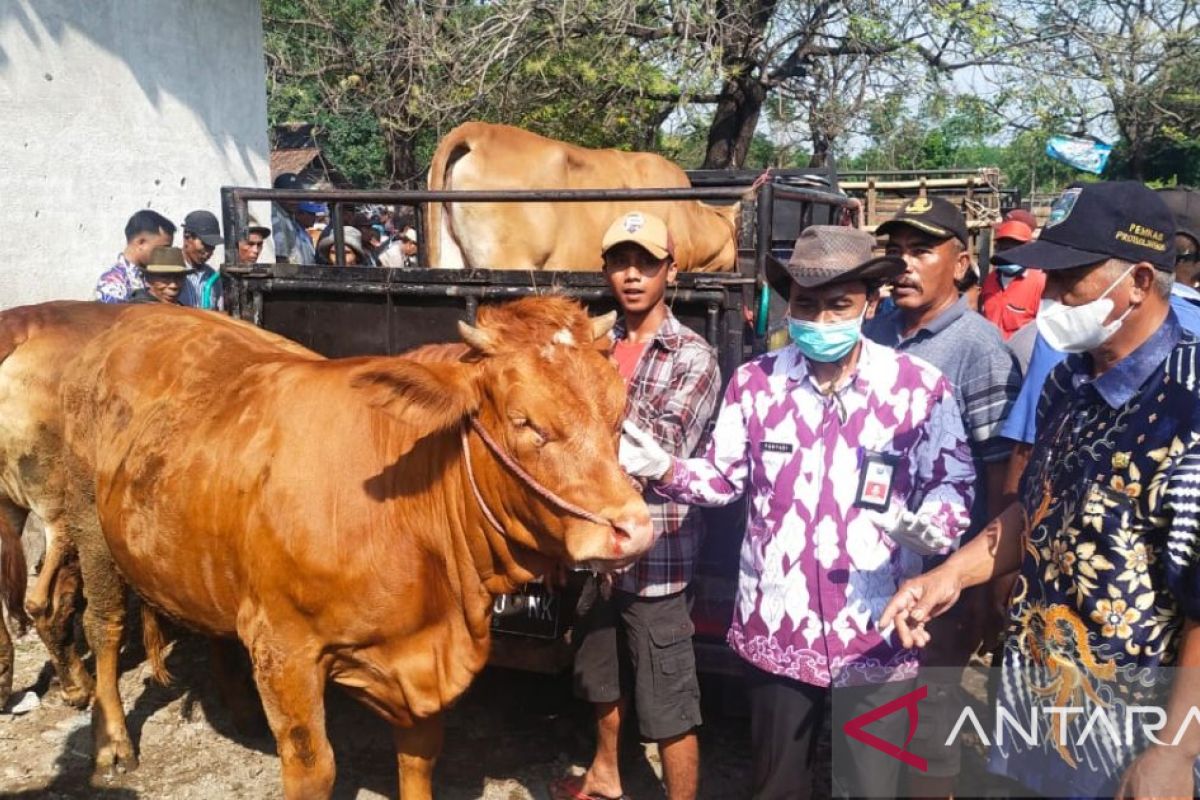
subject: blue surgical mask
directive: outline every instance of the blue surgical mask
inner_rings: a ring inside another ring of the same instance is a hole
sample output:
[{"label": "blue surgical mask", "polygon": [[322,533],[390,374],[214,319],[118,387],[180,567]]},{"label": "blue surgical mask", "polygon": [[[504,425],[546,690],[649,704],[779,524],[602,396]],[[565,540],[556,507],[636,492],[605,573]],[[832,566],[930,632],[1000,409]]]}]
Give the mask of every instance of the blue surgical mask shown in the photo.
[{"label": "blue surgical mask", "polygon": [[1021,274],[1024,270],[1023,266],[1015,264],[1000,264],[995,267],[1002,274],[1008,276],[1015,276]]},{"label": "blue surgical mask", "polygon": [[828,363],[838,361],[850,353],[861,337],[861,328],[866,308],[858,318],[834,323],[819,323],[794,319],[790,315],[787,319],[789,335],[804,356],[815,361]]}]

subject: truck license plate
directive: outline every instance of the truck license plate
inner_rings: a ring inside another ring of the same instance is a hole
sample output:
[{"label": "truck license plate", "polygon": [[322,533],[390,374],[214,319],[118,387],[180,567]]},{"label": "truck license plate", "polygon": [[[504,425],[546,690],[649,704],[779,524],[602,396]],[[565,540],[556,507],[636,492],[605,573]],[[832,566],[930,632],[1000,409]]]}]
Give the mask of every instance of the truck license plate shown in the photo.
[{"label": "truck license plate", "polygon": [[495,631],[546,639],[556,639],[559,635],[559,595],[548,592],[542,584],[531,583],[525,585],[519,593],[497,596],[494,600],[491,628]]}]

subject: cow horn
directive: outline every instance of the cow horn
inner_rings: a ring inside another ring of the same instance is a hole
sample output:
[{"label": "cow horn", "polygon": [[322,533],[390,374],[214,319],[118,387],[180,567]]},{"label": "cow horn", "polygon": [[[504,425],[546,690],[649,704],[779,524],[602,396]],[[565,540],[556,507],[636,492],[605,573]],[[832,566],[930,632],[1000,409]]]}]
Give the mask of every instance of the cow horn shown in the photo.
[{"label": "cow horn", "polygon": [[617,315],[615,311],[611,311],[606,314],[591,318],[592,332],[594,341],[608,335],[615,324],[617,319]]},{"label": "cow horn", "polygon": [[461,320],[457,323],[459,332],[464,342],[477,351],[485,355],[495,354],[497,348],[494,336],[488,331],[474,327]]}]

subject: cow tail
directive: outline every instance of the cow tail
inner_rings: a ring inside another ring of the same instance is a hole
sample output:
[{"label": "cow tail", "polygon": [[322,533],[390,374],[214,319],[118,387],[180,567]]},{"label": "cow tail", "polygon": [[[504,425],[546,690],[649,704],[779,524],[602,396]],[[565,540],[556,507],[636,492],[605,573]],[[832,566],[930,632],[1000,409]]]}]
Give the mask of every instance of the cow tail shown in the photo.
[{"label": "cow tail", "polygon": [[[30,622],[25,607],[25,598],[28,578],[27,571],[27,564],[21,540],[21,531],[16,528],[9,514],[0,512],[0,591],[0,599],[10,618],[23,634]],[[4,624],[1,617],[0,624]]]},{"label": "cow tail", "polygon": [[[471,131],[469,123],[453,129],[439,144],[431,163],[427,180],[429,190],[434,191],[451,188],[447,184],[448,173],[452,165],[471,150],[470,135]],[[424,245],[430,267],[437,267],[442,264],[441,231],[443,223],[443,214],[448,213],[442,203],[429,203],[426,209],[425,220]]]},{"label": "cow tail", "polygon": [[159,616],[144,600],[141,604],[141,614],[143,645],[150,666],[153,679],[158,683],[165,686],[172,681],[172,677],[164,662],[170,650],[170,646],[164,634]]}]

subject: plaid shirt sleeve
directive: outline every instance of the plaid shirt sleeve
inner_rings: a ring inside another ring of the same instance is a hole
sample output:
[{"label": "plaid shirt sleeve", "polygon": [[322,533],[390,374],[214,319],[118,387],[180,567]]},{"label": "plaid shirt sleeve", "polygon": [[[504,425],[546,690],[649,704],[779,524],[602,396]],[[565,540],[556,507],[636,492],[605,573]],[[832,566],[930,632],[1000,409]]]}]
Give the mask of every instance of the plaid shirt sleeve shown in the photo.
[{"label": "plaid shirt sleeve", "polygon": [[[660,445],[677,456],[688,457],[700,444],[718,399],[720,379],[715,352],[706,342],[683,328],[671,317],[664,327],[677,346],[667,347],[657,338],[641,361],[630,386],[630,398],[627,417],[652,434]],[[663,596],[683,591],[691,581],[694,563],[703,531],[699,510],[664,498],[652,490],[646,490],[645,497],[649,506],[657,540],[652,549],[618,579],[618,588],[644,596]]]},{"label": "plaid shirt sleeve", "polygon": [[696,450],[701,441],[718,399],[719,377],[715,354],[706,344],[687,342],[677,350],[673,359],[660,357],[646,369],[642,390],[631,398],[629,416],[654,436],[657,443],[674,456],[687,458]]}]

